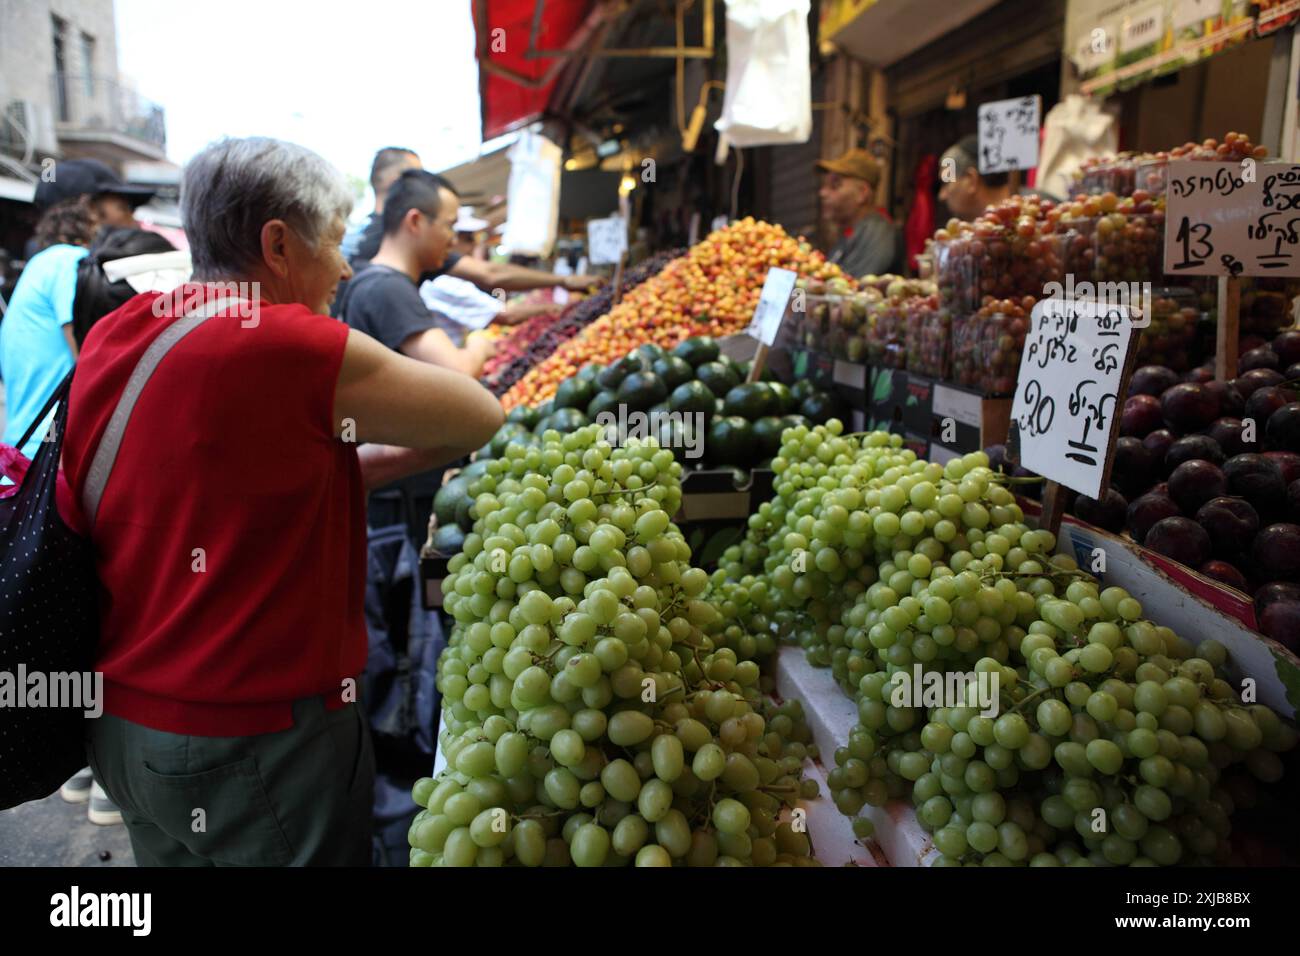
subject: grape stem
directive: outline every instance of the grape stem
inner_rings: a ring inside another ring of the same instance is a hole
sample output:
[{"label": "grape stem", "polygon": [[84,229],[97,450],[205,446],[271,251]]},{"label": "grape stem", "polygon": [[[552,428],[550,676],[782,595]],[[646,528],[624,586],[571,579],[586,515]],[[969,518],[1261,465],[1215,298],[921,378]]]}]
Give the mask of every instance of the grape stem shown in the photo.
[{"label": "grape stem", "polygon": [[560,809],[552,811],[542,811],[531,813],[518,814],[513,816],[516,821],[533,820],[563,815],[571,811]]},{"label": "grape stem", "polygon": [[1056,689],[1050,686],[1039,689],[1027,696],[1012,706],[1011,711],[1016,712],[1020,710],[1023,706],[1032,700],[1043,695],[1043,694]]}]

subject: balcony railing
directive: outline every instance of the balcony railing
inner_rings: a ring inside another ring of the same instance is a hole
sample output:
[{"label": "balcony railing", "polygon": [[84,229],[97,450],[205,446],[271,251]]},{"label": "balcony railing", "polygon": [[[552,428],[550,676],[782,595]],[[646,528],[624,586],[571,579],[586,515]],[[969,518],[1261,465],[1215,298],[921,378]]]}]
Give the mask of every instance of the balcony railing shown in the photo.
[{"label": "balcony railing", "polygon": [[160,105],[140,95],[130,86],[112,78],[91,74],[56,73],[51,76],[53,112],[60,129],[113,133],[128,136],[163,150],[166,144],[165,111]]}]

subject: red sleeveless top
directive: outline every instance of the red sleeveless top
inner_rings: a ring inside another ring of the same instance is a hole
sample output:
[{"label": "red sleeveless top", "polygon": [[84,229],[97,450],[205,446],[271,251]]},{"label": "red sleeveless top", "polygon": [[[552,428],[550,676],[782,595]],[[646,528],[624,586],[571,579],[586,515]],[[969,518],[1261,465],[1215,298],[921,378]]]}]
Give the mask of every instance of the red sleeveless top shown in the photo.
[{"label": "red sleeveless top", "polygon": [[[366,570],[365,497],[355,446],[334,436],[333,399],[348,332],[344,324],[299,305],[260,305],[255,327],[237,313],[221,312],[192,331],[167,354],[145,386],[130,418],[92,532],[101,584],[101,634],[96,668],[104,673],[104,710],[158,730],[204,736],[241,736],[292,727],[292,701],[322,694],[333,708],[343,705],[347,678],[359,678],[368,651],[363,609]],[[62,460],[78,509],[91,457],[131,373],[146,348],[173,319],[152,314],[156,293],[143,293],[96,324],[84,344],[73,383]],[[69,524],[85,528],[79,512]]]}]

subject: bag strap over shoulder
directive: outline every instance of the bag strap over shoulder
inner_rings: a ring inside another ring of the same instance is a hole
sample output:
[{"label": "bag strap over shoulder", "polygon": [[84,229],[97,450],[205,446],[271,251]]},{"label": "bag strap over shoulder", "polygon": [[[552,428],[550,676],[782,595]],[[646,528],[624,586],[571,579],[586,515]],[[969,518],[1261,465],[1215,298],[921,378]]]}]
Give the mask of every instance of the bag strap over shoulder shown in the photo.
[{"label": "bag strap over shoulder", "polygon": [[134,369],[122,393],[91,461],[82,495],[83,512],[89,529],[93,529],[101,499],[110,476],[130,417],[142,391],[164,357],[187,335],[210,318],[233,305],[239,304],[240,300],[219,296],[199,307],[189,311],[162,331],[147,348]]},{"label": "bag strap over shoulder", "polygon": [[20,450],[24,448],[37,429],[45,420],[58,403],[66,398],[69,392],[75,365],[65,376],[14,447]]}]

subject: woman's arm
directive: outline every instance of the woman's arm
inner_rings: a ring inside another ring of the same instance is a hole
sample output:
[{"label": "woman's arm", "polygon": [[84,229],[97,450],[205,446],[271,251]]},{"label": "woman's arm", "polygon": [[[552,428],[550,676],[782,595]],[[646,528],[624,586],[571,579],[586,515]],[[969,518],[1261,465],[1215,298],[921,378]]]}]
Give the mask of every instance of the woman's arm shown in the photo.
[{"label": "woman's arm", "polygon": [[369,490],[383,487],[408,476],[430,471],[451,461],[464,457],[450,449],[441,448],[428,450],[421,450],[370,443],[360,446],[357,451],[365,487]]},{"label": "woman's arm", "polygon": [[[399,354],[356,330],[350,330],[335,393],[335,435],[342,435],[351,424],[349,435],[359,443],[373,443],[417,450],[425,453],[410,473],[452,461],[482,446],[497,430],[505,418],[498,399],[469,376]],[[383,457],[378,451],[365,457]]]}]

